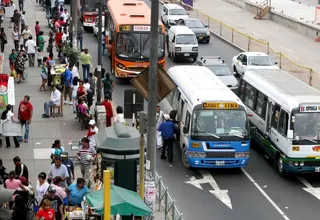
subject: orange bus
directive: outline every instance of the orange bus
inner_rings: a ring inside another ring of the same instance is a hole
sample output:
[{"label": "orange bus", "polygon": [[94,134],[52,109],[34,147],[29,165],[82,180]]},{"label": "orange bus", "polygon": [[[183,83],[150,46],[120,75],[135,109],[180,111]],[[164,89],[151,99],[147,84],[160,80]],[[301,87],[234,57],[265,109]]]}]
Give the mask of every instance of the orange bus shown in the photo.
[{"label": "orange bus", "polygon": [[[135,77],[149,65],[151,38],[150,29],[151,31],[151,10],[144,1],[134,0],[127,0],[123,1],[117,0],[108,0],[107,5],[110,15],[107,23],[106,35],[106,39],[109,39],[108,45],[111,50],[111,70],[114,75],[119,78],[131,78]],[[158,63],[164,67],[165,67],[165,28],[159,19],[159,38],[158,43],[159,47],[158,52]]]}]

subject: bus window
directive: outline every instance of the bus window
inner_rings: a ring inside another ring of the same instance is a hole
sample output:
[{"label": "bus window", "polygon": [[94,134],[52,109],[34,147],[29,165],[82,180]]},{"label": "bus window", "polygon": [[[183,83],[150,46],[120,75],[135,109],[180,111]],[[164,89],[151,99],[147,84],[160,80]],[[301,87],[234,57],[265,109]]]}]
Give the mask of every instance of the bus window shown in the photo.
[{"label": "bus window", "polygon": [[187,111],[186,116],[186,117],[184,125],[187,129],[188,131],[190,126],[190,122],[191,114],[188,112],[190,111]]},{"label": "bus window", "polygon": [[263,93],[259,92],[258,93],[256,103],[255,111],[261,118],[265,119],[266,109],[267,102],[267,98]]},{"label": "bus window", "polygon": [[286,112],[282,109],[281,110],[280,115],[278,128],[278,132],[284,136],[286,136],[287,127],[288,123],[288,113]]},{"label": "bus window", "polygon": [[278,121],[279,121],[280,111],[280,107],[281,109],[280,105],[276,104],[275,105],[272,118],[271,126],[276,129],[277,129]]},{"label": "bus window", "polygon": [[247,106],[252,109],[253,109],[255,100],[256,92],[255,88],[249,84],[247,82],[246,86],[245,95],[245,99],[244,101]]}]

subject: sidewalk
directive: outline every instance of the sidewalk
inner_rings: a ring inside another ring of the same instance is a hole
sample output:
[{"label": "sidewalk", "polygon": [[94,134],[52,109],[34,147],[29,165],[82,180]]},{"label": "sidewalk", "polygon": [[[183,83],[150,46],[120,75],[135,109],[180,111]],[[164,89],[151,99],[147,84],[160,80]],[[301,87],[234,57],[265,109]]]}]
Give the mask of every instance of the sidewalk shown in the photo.
[{"label": "sidewalk", "polygon": [[[194,8],[209,16],[222,22],[240,32],[265,42],[269,41],[271,47],[278,51],[283,53],[295,62],[303,66],[306,66],[314,69],[320,75],[320,60],[317,55],[320,48],[320,44],[307,37],[300,34],[291,29],[285,27],[268,20],[253,20],[254,14],[233,5],[225,2],[222,0],[216,0],[211,5],[209,0],[198,0],[194,2]],[[247,45],[248,38],[237,34],[236,44],[244,49],[248,49],[243,45]],[[255,43],[258,51],[267,52],[259,43]],[[217,22],[211,22],[211,27],[220,28]],[[206,24],[208,19],[201,15],[201,18]],[[320,80],[316,84],[318,89],[320,87]],[[223,33],[231,36],[231,32],[229,33]],[[189,15],[195,16],[195,12]]]},{"label": "sidewalk", "polygon": [[[15,101],[14,112],[17,116],[17,107],[19,103],[25,95],[29,95],[34,108],[32,122],[30,126],[30,135],[28,143],[22,143],[20,148],[15,148],[11,140],[12,147],[6,149],[4,138],[2,138],[2,146],[0,149],[0,155],[7,172],[14,170],[14,166],[12,160],[15,156],[19,156],[23,162],[27,165],[29,172],[29,179],[33,186],[36,186],[37,177],[40,172],[48,172],[51,161],[50,157],[52,144],[55,139],[60,139],[71,157],[77,152],[72,152],[68,144],[71,140],[77,140],[86,135],[86,131],[82,131],[79,123],[76,119],[71,106],[65,104],[63,117],[57,117],[45,119],[42,118],[43,111],[43,103],[48,101],[50,97],[50,92],[37,92],[41,82],[40,73],[40,68],[36,67],[28,67],[28,63],[25,64],[28,71],[28,78],[20,84],[15,84]],[[35,22],[39,20],[41,29],[44,33],[45,39],[47,42],[49,30],[45,13],[40,5],[36,4],[36,0],[25,0],[25,7],[27,24],[32,32],[33,37],[35,37],[34,30]],[[12,28],[8,28],[8,22],[6,19],[2,24],[8,37],[8,42],[5,47],[4,73],[10,73],[8,57],[14,45],[11,39]],[[80,177],[80,166],[75,161],[76,177]],[[164,216],[163,212],[155,212],[156,219],[161,220]],[[15,0],[17,6],[19,1]],[[44,56],[49,55],[45,52]]]}]

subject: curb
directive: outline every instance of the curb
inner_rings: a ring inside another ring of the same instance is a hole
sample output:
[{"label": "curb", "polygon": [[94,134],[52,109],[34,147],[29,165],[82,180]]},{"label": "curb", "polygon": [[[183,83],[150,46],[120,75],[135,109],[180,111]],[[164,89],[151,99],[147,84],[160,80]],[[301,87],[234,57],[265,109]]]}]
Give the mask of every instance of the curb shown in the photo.
[{"label": "curb", "polygon": [[237,45],[217,34],[210,30],[209,29],[210,34],[218,38],[231,46],[242,52],[246,52],[247,51]]}]

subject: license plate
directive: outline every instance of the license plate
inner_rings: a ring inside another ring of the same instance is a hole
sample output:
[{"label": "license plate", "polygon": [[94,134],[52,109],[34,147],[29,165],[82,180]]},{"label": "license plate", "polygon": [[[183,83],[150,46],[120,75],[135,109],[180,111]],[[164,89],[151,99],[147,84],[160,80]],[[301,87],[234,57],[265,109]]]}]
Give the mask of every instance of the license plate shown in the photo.
[{"label": "license plate", "polygon": [[203,39],[203,36],[199,36],[199,39]]},{"label": "license plate", "polygon": [[320,172],[320,167],[315,167],[315,172]]},{"label": "license plate", "polygon": [[216,161],[216,165],[219,166],[224,166],[225,165],[225,161]]},{"label": "license plate", "polygon": [[190,54],[189,53],[185,53],[184,56],[190,56]]}]

